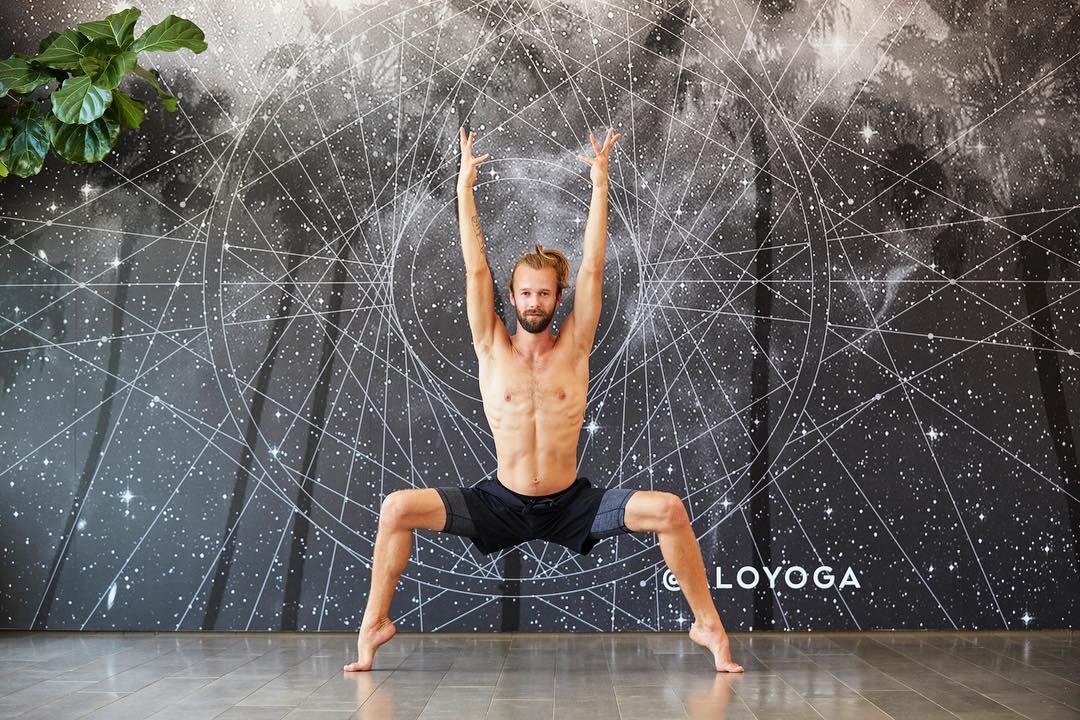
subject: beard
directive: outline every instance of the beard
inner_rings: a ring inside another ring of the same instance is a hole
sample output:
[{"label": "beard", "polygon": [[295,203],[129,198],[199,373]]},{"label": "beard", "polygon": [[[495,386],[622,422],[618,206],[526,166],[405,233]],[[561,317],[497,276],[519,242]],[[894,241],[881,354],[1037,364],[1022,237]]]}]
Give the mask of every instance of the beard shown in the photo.
[{"label": "beard", "polygon": [[526,331],[533,334],[540,333],[546,330],[553,319],[554,311],[550,314],[529,316],[523,315],[515,308],[515,313],[520,327]]}]

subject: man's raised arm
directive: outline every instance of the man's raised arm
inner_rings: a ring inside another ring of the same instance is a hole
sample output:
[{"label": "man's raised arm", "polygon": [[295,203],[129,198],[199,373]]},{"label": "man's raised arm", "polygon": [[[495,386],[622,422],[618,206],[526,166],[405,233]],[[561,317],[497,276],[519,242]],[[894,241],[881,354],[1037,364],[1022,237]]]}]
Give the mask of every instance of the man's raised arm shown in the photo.
[{"label": "man's raised arm", "polygon": [[576,279],[574,307],[564,326],[564,332],[569,331],[573,336],[576,344],[589,351],[592,347],[600,315],[602,292],[602,278],[607,237],[608,199],[608,161],[610,152],[621,135],[609,127],[602,146],[590,133],[589,138],[596,156],[579,156],[580,160],[591,165],[592,194],[589,213],[584,232],[583,258]]},{"label": "man's raised arm", "polygon": [[474,131],[467,134],[462,127],[459,132],[461,161],[457,185],[457,200],[459,228],[466,274],[466,287],[467,315],[471,330],[474,347],[479,351],[489,349],[493,339],[496,323],[501,322],[495,312],[493,279],[486,259],[484,239],[473,194],[473,186],[477,177],[477,165],[490,158],[490,153],[476,158],[472,151],[475,135]]}]

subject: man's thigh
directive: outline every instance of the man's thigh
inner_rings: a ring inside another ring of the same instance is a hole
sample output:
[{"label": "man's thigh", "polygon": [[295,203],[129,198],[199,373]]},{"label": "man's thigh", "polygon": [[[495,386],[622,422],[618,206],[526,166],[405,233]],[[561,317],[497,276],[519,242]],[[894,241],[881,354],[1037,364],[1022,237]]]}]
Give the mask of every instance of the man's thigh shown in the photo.
[{"label": "man's thigh", "polygon": [[[388,498],[394,505],[389,511],[395,518],[405,526],[413,528],[420,528],[441,531],[446,524],[447,516],[443,502],[438,491],[432,488],[424,489],[406,489],[395,491]],[[388,512],[387,503],[383,503],[383,514]]]},{"label": "man's thigh", "polygon": [[676,505],[682,506],[682,502],[679,497],[667,492],[641,490],[634,493],[626,504],[624,515],[624,523],[632,532],[657,532],[665,529],[671,524],[673,516],[677,514],[679,510]]}]

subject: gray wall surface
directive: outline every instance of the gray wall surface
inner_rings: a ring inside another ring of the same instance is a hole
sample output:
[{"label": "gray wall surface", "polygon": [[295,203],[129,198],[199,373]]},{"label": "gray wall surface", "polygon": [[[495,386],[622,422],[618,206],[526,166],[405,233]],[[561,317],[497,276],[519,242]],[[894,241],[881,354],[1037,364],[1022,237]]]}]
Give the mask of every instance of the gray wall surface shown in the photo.
[{"label": "gray wall surface", "polygon": [[[168,114],[137,78],[124,88],[148,103],[147,119],[96,166],[70,166],[52,157],[38,176],[0,181],[0,627],[95,630],[348,630],[359,626],[381,500],[395,489],[473,484],[495,473],[494,447],[481,405],[467,325],[454,193],[459,125],[477,130],[477,152],[492,152],[476,188],[501,315],[511,323],[506,277],[515,259],[538,241],[564,250],[576,268],[589,195],[586,133],[614,126],[625,135],[612,157],[610,239],[578,471],[597,485],[672,491],[684,500],[699,538],[716,603],[729,629],[1022,628],[1078,624],[1080,321],[1080,147],[1076,143],[1080,15],[1073,3],[791,1],[623,2],[211,2],[145,4],[137,31],[175,11],[203,27],[210,50],[148,56],[181,107]],[[419,530],[391,612],[399,630],[687,630],[691,616],[650,534],[608,538],[586,556],[537,541],[485,557],[462,538]],[[95,2],[53,0],[0,6],[0,56],[32,53],[48,32],[109,14]]]}]

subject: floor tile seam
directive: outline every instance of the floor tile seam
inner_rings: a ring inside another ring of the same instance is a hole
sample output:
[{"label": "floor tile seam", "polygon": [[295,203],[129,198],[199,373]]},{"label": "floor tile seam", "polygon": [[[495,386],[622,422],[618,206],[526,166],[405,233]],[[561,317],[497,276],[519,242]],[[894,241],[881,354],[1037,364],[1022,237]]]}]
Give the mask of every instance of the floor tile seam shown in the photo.
[{"label": "floor tile seam", "polygon": [[[162,657],[164,657],[171,653],[176,652],[175,650],[170,650],[170,651],[149,657],[144,661],[119,670],[112,674],[95,681],[98,682],[109,679],[138,668],[158,660]],[[72,671],[79,670],[86,665],[78,667],[72,668],[67,672],[72,674]],[[87,663],[89,666],[91,663]],[[103,656],[107,657],[108,655]]]},{"label": "floor tile seam", "polygon": [[[1063,701],[1057,699],[1053,697],[1026,687],[1027,686],[1022,686],[1036,696],[1042,699],[1045,699],[1062,707],[1070,710],[1074,712],[1080,713],[1080,706],[1076,705],[1071,705]],[[1010,708],[1009,709],[1020,714],[1022,714]],[[992,700],[994,698],[988,698]],[[1000,701],[994,700],[996,702]]]},{"label": "floor tile seam", "polygon": [[[938,703],[934,700],[913,687],[907,684],[888,673],[883,673],[891,680],[904,688],[904,692],[911,692],[927,701],[929,703],[938,707],[945,712],[955,717],[959,717],[954,713]],[[874,705],[873,701],[865,696],[859,691],[841,680],[837,678],[839,682],[849,688],[858,695]],[[896,718],[882,708],[878,707],[882,712],[896,720],[905,720],[902,718]],[[942,677],[951,682],[956,682],[946,676],[942,675]],[[930,672],[939,673],[931,668],[927,668]],[[967,689],[974,691],[972,688]],[[962,686],[967,688],[967,685]]]},{"label": "floor tile seam", "polygon": [[[94,664],[103,660],[111,655],[117,654],[123,651],[117,651],[100,655],[96,655],[88,657],[84,656],[80,658],[74,658],[74,661],[80,663],[63,672],[70,672]],[[11,662],[18,662],[30,665],[47,665],[53,662],[53,659],[44,659],[42,660],[23,661],[15,660]]]},{"label": "floor tile seam", "polygon": [[[423,706],[418,716],[422,716],[431,702],[431,699],[441,684],[446,675],[447,671],[443,671],[443,673],[439,680],[427,695]],[[376,693],[373,691],[357,710],[357,712],[373,698]]]},{"label": "floor tile seam", "polygon": [[[1008,710],[1016,714],[1017,716],[1025,718],[1028,720],[1033,720],[1030,716],[1025,714],[1020,711],[1006,705],[1000,701],[987,697],[991,700],[1000,704]],[[1044,699],[1048,699],[1053,703],[1055,703],[1062,708],[1071,710],[1077,713],[1077,708],[1066,704],[1053,698],[1042,696]]]},{"label": "floor tile seam", "polygon": [[[20,692],[34,688],[44,683],[53,682],[63,682],[68,683],[83,682],[87,684],[76,690],[68,695],[82,691],[84,688],[94,684],[94,681],[71,681],[57,680],[54,678],[46,678],[6,693],[0,693],[0,700],[7,698]],[[28,708],[23,712],[27,712],[47,704],[58,698],[51,698],[38,705]]]},{"label": "floor tile seam", "polygon": [[[1034,695],[1050,700],[1062,706],[1080,712],[1080,707],[1076,707],[1060,701],[1047,694],[1023,684],[1015,682],[998,673],[970,662],[953,654],[942,648],[934,646],[940,651],[948,655],[969,663],[977,670],[986,675],[991,675],[1004,681],[1025,689]],[[960,681],[945,675],[928,666],[922,665],[927,669],[940,675],[950,681],[957,684],[1006,709],[1022,717],[1028,717],[1010,708],[982,692]],[[904,653],[899,653],[919,664],[917,660]]]},{"label": "floor tile seam", "polygon": [[[956,715],[919,691],[903,682],[892,675],[883,671],[869,663],[860,657],[853,655],[861,661],[865,663],[870,667],[888,677],[891,681],[896,683],[905,689],[904,691],[911,692],[932,704],[937,706],[947,713],[956,717]],[[857,696],[874,706],[887,716],[896,720],[905,720],[902,718],[896,718],[884,709],[878,706],[869,698],[864,695],[856,688],[845,682],[830,669],[824,668],[820,668],[831,676],[838,682],[849,689]],[[927,666],[923,666],[931,672],[937,673],[938,672]],[[897,651],[894,651],[903,656],[908,657]]]},{"label": "floor tile seam", "polygon": [[[917,696],[925,700],[932,705],[937,707],[950,716],[960,720],[959,716],[936,702],[932,699],[913,689],[909,688],[908,690],[896,691],[877,691],[880,692],[912,692]],[[905,720],[905,718],[893,715],[883,708],[874,703],[873,700],[860,693],[857,693],[868,702],[878,708],[885,715],[896,720]],[[901,682],[894,678],[895,682]]]},{"label": "floor tile seam", "polygon": [[43,682],[47,682],[49,679],[43,679],[31,683],[31,684],[6,692],[0,691],[0,700],[14,694],[33,687]]},{"label": "floor tile seam", "polygon": [[[232,703],[215,714],[210,716],[205,716],[206,720],[212,720],[228,712],[236,707],[239,701],[237,701]],[[155,716],[165,712],[173,707],[176,703],[170,705],[160,709],[145,719],[148,720],[153,720]]]},{"label": "floor tile seam", "polygon": [[[923,667],[932,672],[940,675],[948,681],[964,688],[1007,711],[1013,713],[1019,717],[1030,719],[1025,715],[1009,707],[980,691],[960,681],[945,675],[927,666],[923,665]],[[1055,702],[1057,701],[1033,690],[1025,687],[1031,693],[1037,695],[1041,695],[1050,699]],[[907,657],[917,663],[919,662],[905,653],[900,653],[905,657]],[[948,712],[952,713],[928,697],[926,698],[935,704],[937,704]],[[913,688],[909,688],[913,691],[925,697],[927,697]],[[905,684],[894,678],[892,678],[903,686]],[[999,675],[997,676],[1004,680],[1009,681]],[[995,673],[987,673],[993,675],[998,675]],[[1067,706],[1062,703],[1063,707],[1069,707]]]},{"label": "floor tile seam", "polygon": [[[769,664],[750,648],[748,646],[745,650],[759,663],[768,668]],[[801,655],[804,660],[812,662],[811,657],[805,653],[799,648],[788,645]]]},{"label": "floor tile seam", "polygon": [[748,712],[753,720],[759,720],[759,717],[755,711],[740,697],[736,695],[735,699],[739,700],[742,704],[744,709]]},{"label": "floor tile seam", "polygon": [[[978,645],[970,638],[962,638],[956,638],[966,643],[967,648],[984,650],[992,654],[1003,658],[1017,665],[1037,670],[1042,669],[1011,657],[997,650],[984,645]],[[954,652],[950,652],[947,647],[939,645],[932,645],[937,649],[951,656],[959,658],[973,665],[977,668],[988,670],[988,668],[984,668],[971,660],[958,655]]]},{"label": "floor tile seam", "polygon": [[[23,709],[18,715],[22,715],[31,712],[62,698],[73,695],[81,690],[82,687],[64,695],[49,697],[35,705]],[[47,679],[18,690],[13,693],[10,693],[0,696],[0,698],[6,698],[14,694],[46,682],[87,682],[87,684],[92,684],[92,681],[56,681]]]},{"label": "floor tile seam", "polygon": [[[622,710],[622,707],[619,701],[619,696],[616,692],[615,697],[615,707],[618,713],[620,720],[631,720],[625,717]],[[680,699],[679,700],[679,705],[683,712],[685,718],[689,719],[689,715],[687,712]]]},{"label": "floor tile seam", "polygon": [[[968,689],[981,695],[981,693],[948,676],[934,668],[920,661],[918,658],[911,655],[909,653],[898,650],[893,650],[898,654],[904,658],[911,661],[924,670],[939,676],[951,682],[959,684]],[[893,677],[892,679],[910,689],[915,690]],[[973,666],[977,669],[982,669],[977,666]],[[883,644],[875,640],[876,643]],[[880,670],[878,672],[884,672]]]},{"label": "floor tile seam", "polygon": [[[203,682],[203,683],[192,688],[177,700],[182,701],[199,690],[208,686],[211,682]],[[161,677],[157,682],[160,682],[168,680],[206,680],[206,678],[189,678],[183,677],[179,678],[175,678],[171,676]],[[176,703],[169,703],[170,704],[158,710],[160,711]],[[217,678],[210,678],[211,681]]]},{"label": "floor tile seam", "polygon": [[[158,655],[119,671],[111,675],[106,676],[99,681],[118,676],[124,673],[139,669],[150,663],[154,662],[162,658],[176,653],[175,649]],[[158,680],[155,680],[131,692],[136,692]],[[159,681],[162,677],[167,677],[163,675],[158,678]]]},{"label": "floor tile seam", "polygon": [[[494,702],[498,679],[497,677],[496,682],[496,686],[492,688],[491,696],[488,701],[487,705],[482,716],[486,720],[489,716],[491,711],[491,707]],[[501,669],[500,671],[500,677],[501,675]]]},{"label": "floor tile seam", "polygon": [[[159,678],[159,679],[135,691],[123,693],[120,697],[116,698],[109,702],[90,711],[90,713],[85,713],[84,715],[95,713],[111,705],[134,695],[149,686],[166,678]],[[157,710],[151,715],[146,717],[151,719],[153,715],[162,712],[176,703],[169,703],[169,704]],[[193,689],[190,694],[210,683],[205,683],[205,684]],[[116,691],[107,691],[111,693]]]},{"label": "floor tile seam", "polygon": [[[733,701],[741,704],[743,710],[749,713],[752,719],[757,720],[757,714],[753,712],[748,703],[737,693],[732,685],[728,685],[728,701],[725,708],[729,708]],[[677,691],[674,692],[682,704],[684,710],[689,718],[689,711],[687,706]],[[801,698],[806,699],[800,695]]]},{"label": "floor tile seam", "polygon": [[1056,674],[1044,669],[1016,659],[996,650],[982,646],[978,646],[993,654],[1003,658],[1017,665],[1045,673],[1075,686],[1080,690],[1080,684],[1068,678]]},{"label": "floor tile seam", "polygon": [[[283,670],[267,680],[253,689],[245,695],[233,702],[232,706],[234,707],[238,705],[271,682],[281,677],[288,670]],[[266,653],[262,654],[239,666],[220,678],[224,678],[231,674],[252,663],[256,662],[259,658],[263,657]],[[227,712],[227,709],[222,712]]]},{"label": "floor tile seam", "polygon": [[[367,672],[375,671],[378,672],[388,672],[381,680],[377,681],[368,697],[369,698],[374,695],[377,690],[390,679],[397,668],[389,669],[389,671],[382,671],[372,667]],[[336,678],[340,678],[341,677],[340,673],[344,673],[346,671],[342,670],[336,674],[328,676],[325,682],[315,689],[311,694],[313,694],[332,681]],[[444,671],[443,679],[447,675]],[[276,677],[280,677],[280,673],[279,675]],[[440,678],[441,683],[442,678]]]},{"label": "floor tile seam", "polygon": [[[16,717],[22,717],[27,713],[44,707],[54,701],[75,695],[79,692],[71,693],[65,696],[62,696],[58,698],[54,698],[50,702],[22,712]],[[87,710],[80,715],[75,717],[83,717],[92,713],[110,703],[106,703],[104,705]],[[115,698],[114,701],[126,696],[126,694],[121,696],[121,698]]]}]

